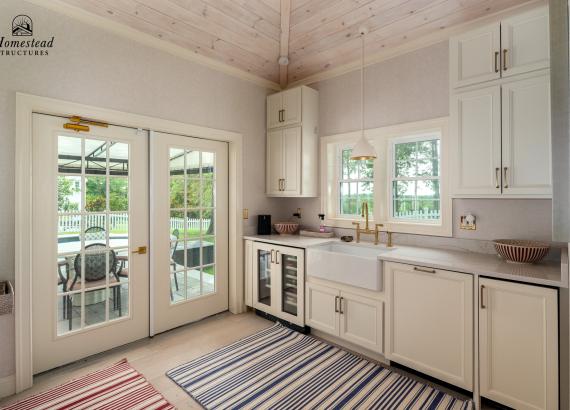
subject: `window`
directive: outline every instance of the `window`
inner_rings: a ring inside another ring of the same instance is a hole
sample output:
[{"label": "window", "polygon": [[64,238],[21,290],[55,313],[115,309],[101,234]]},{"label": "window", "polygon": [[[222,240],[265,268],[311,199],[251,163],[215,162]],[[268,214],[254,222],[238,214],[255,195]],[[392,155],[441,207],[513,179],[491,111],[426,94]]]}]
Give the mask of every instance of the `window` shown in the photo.
[{"label": "window", "polygon": [[420,221],[424,223],[439,223],[441,218],[441,206],[440,202],[441,194],[440,186],[441,136],[438,132],[417,136],[396,138],[392,140],[392,167],[390,188],[390,218],[396,220]]},{"label": "window", "polygon": [[339,192],[339,203],[338,214],[341,216],[354,216],[360,214],[361,206],[364,201],[368,202],[370,216],[373,214],[374,202],[373,192],[374,188],[374,179],[373,160],[358,161],[350,159],[352,148],[341,147],[339,150],[338,160],[339,178],[338,184]]}]

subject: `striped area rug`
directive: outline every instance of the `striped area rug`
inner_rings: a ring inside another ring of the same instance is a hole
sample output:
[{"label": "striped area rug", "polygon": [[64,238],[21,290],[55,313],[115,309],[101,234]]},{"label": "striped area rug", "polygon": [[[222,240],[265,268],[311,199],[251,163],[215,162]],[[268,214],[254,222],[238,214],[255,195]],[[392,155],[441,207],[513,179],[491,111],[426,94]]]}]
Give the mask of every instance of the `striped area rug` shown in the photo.
[{"label": "striped area rug", "polygon": [[163,410],[175,408],[138,372],[129,365],[127,361],[123,360],[108,368],[100,370],[78,379],[33,396],[5,408],[6,410],[75,409],[120,410],[124,409],[135,410],[142,409]]},{"label": "striped area rug", "polygon": [[169,371],[167,375],[206,409],[346,409],[473,409],[473,403],[455,398],[434,388],[399,374],[341,349],[277,324],[260,332]]}]

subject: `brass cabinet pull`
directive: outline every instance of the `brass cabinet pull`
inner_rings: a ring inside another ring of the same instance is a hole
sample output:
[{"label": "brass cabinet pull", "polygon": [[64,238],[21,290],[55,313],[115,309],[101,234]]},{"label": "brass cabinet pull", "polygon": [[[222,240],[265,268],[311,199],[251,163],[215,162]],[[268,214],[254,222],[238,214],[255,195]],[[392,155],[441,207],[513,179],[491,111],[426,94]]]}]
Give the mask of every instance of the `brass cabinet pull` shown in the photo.
[{"label": "brass cabinet pull", "polygon": [[494,55],[494,63],[495,71],[497,74],[500,70],[499,65],[499,56],[500,54],[497,50]]},{"label": "brass cabinet pull", "polygon": [[504,167],[504,187],[505,189],[509,188],[508,180],[507,175],[507,173],[508,167]]},{"label": "brass cabinet pull", "polygon": [[277,265],[281,264],[279,262],[279,257],[280,251],[277,250],[275,254],[275,262]]},{"label": "brass cabinet pull", "polygon": [[275,252],[272,248],[271,253],[271,263],[274,263],[274,252]]},{"label": "brass cabinet pull", "polygon": [[496,188],[498,189],[500,188],[499,177],[500,168],[498,167],[496,167],[495,170],[495,176]]},{"label": "brass cabinet pull", "polygon": [[338,308],[338,304],[339,296],[335,296],[335,313],[339,313],[340,312]]},{"label": "brass cabinet pull", "polygon": [[422,272],[427,273],[435,274],[437,272],[433,269],[427,269],[416,267],[414,265],[414,271]]},{"label": "brass cabinet pull", "polygon": [[282,110],[279,110],[279,115],[278,122],[282,122],[281,118]]},{"label": "brass cabinet pull", "polygon": [[484,291],[485,287],[486,286],[482,285],[480,287],[480,303],[481,309],[486,309],[486,306],[484,304],[484,299],[483,301],[484,295]]},{"label": "brass cabinet pull", "polygon": [[339,300],[340,304],[339,302],[340,310],[340,314],[344,314],[343,306],[343,302],[344,298],[342,297],[341,296]]},{"label": "brass cabinet pull", "polygon": [[507,66],[507,54],[508,50],[506,49],[504,49],[503,52],[503,71],[507,71],[508,67]]}]

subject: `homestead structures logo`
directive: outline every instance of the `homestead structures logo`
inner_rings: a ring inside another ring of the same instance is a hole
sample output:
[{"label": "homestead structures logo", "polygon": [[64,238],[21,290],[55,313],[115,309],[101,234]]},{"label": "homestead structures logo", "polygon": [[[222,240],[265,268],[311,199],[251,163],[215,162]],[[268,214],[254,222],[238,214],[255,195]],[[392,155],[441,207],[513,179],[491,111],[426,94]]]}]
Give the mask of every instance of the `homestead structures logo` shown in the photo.
[{"label": "homestead structures logo", "polygon": [[18,15],[13,19],[12,24],[12,36],[33,36],[33,24],[32,20],[29,16],[25,15]]},{"label": "homestead structures logo", "polygon": [[11,31],[12,37],[0,36],[0,56],[45,56],[49,55],[49,50],[53,48],[54,42],[54,37],[41,39],[33,37],[33,22],[30,16],[24,15],[18,15],[12,19]]}]

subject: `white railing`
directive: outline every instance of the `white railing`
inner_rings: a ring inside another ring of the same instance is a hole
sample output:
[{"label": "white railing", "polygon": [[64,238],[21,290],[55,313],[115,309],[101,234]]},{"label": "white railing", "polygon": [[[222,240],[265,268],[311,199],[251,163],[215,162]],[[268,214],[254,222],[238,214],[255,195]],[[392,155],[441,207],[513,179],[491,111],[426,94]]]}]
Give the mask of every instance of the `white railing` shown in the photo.
[{"label": "white railing", "polygon": [[440,219],[440,211],[438,210],[421,209],[417,211],[408,211],[400,212],[394,211],[394,217],[397,218],[407,219],[426,220],[433,220]]},{"label": "white railing", "polygon": [[[85,226],[90,227],[98,226],[106,228],[106,217],[109,217],[109,231],[128,231],[128,214],[112,214],[108,215],[94,214],[84,215],[85,221]],[[81,215],[64,215],[59,217],[58,233],[77,233],[81,232]],[[188,218],[186,222],[188,230],[200,230],[207,231],[211,223],[211,219]],[[170,218],[170,229],[184,230],[184,218]]]}]

